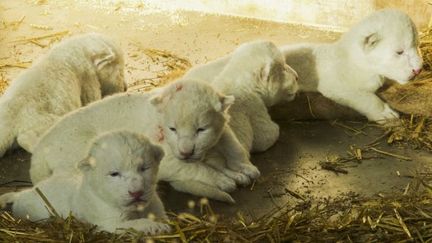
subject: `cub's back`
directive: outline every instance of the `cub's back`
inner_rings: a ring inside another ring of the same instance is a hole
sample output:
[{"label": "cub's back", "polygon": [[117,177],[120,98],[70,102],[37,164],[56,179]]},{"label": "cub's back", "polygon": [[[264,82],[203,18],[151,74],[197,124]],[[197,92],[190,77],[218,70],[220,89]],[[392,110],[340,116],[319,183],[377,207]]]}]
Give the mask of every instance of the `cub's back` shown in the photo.
[{"label": "cub's back", "polygon": [[154,126],[156,113],[153,107],[149,104],[148,100],[149,94],[119,94],[107,98],[84,107],[72,112],[65,116],[46,132],[33,151],[32,164],[43,163],[47,163],[52,170],[58,166],[70,168],[85,157],[85,153],[89,145],[90,140],[99,134],[107,131],[120,129],[133,130],[141,133],[145,133]]},{"label": "cub's back", "polygon": [[214,79],[216,77],[221,73],[225,66],[229,61],[231,55],[227,55],[229,56],[222,57],[204,64],[196,66],[189,70],[183,77],[183,78],[188,79],[201,80],[207,82],[212,82]]}]

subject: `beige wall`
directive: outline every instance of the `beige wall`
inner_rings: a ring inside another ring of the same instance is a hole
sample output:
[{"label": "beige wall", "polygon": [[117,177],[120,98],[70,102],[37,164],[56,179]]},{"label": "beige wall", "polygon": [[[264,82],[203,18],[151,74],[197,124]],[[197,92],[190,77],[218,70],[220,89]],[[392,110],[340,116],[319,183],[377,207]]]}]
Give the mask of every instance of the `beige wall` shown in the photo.
[{"label": "beige wall", "polygon": [[248,17],[283,22],[304,24],[310,26],[322,27],[326,29],[340,30],[342,31],[347,29],[355,23],[377,9],[389,7],[398,8],[407,12],[414,20],[419,27],[424,27],[428,24],[432,11],[432,5],[428,4],[429,0],[103,0],[74,0],[76,1],[95,2],[106,5],[117,4],[130,4],[132,10],[137,3],[141,3],[149,9],[176,10],[191,10],[195,11]]},{"label": "beige wall", "polygon": [[392,1],[384,0],[375,0],[375,5],[377,9],[389,7],[396,8],[406,11],[411,17],[417,25],[418,27],[423,28],[428,26],[432,15],[432,5],[427,4],[432,1],[426,0],[390,0]]}]

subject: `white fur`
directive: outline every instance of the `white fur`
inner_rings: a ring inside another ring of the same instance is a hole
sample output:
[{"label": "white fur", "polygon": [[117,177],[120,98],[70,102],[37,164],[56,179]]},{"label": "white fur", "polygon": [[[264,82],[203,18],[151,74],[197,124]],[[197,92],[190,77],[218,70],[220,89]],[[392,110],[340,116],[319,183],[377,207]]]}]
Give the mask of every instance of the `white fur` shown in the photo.
[{"label": "white fur", "polygon": [[[36,192],[35,188],[39,188],[57,213],[62,217],[67,217],[70,212],[76,217],[81,220],[97,225],[99,229],[111,232],[121,229],[133,228],[148,234],[155,234],[169,231],[170,227],[166,224],[157,222],[147,217],[151,214],[160,219],[166,219],[165,210],[156,192],[158,166],[163,156],[163,150],[158,146],[154,145],[144,136],[125,131],[117,131],[103,134],[92,141],[87,153],[86,158],[79,163],[79,173],[56,173],[51,177],[36,184],[34,188],[15,193],[6,194],[0,197],[0,204],[13,203],[12,209],[14,216],[35,221],[49,218],[50,214],[42,198]],[[140,192],[136,195],[130,193]]]},{"label": "white fur", "polygon": [[[70,113],[63,118],[47,132],[35,148],[33,154],[30,172],[31,178],[34,183],[48,177],[56,170],[74,170],[74,164],[85,158],[85,150],[90,140],[99,134],[116,129],[126,129],[146,135],[155,142],[161,143],[164,147],[166,154],[161,163],[159,178],[174,184],[177,189],[199,195],[225,201],[234,202],[227,192],[236,188],[235,181],[201,162],[210,151],[217,150],[226,156],[227,160],[233,162],[230,166],[240,170],[243,164],[250,164],[247,154],[226,125],[228,117],[227,110],[233,101],[233,97],[221,95],[206,83],[189,80],[179,80],[167,86],[149,93],[139,94],[119,94],[94,103]],[[179,152],[194,148],[190,157],[186,158]],[[256,178],[259,174],[256,169],[251,176]],[[173,127],[177,128],[176,132],[168,129]],[[193,181],[197,183],[181,183],[185,181]],[[204,128],[203,132],[197,129]]]},{"label": "white fur", "polygon": [[185,76],[188,78],[199,78],[203,80],[210,81],[214,87],[224,94],[233,95],[236,100],[229,110],[231,118],[229,124],[239,140],[246,150],[253,152],[261,152],[266,150],[274,144],[279,136],[279,126],[271,120],[267,108],[283,100],[290,101],[294,98],[298,88],[296,72],[286,64],[283,55],[272,42],[264,41],[255,41],[240,45],[235,51],[228,56],[191,69]]},{"label": "white fur", "polygon": [[331,44],[305,44],[284,46],[280,48],[285,56],[287,64],[294,68],[299,76],[300,91],[317,91],[338,103],[352,108],[364,115],[371,121],[384,122],[388,119],[398,118],[398,114],[379,98],[375,94],[378,88],[382,86],[384,78],[392,79],[402,84],[406,84],[414,75],[412,70],[420,70],[422,66],[422,61],[418,51],[418,40],[417,31],[409,16],[399,10],[381,10],[366,18],[341,37],[339,41]]},{"label": "white fur", "polygon": [[88,34],[68,39],[55,46],[46,55],[42,57],[33,65],[18,76],[0,99],[0,158],[16,142],[26,150],[30,152],[44,132],[62,116],[67,113],[101,98],[101,97],[126,90],[126,86],[123,75],[124,63],[122,53],[119,47],[106,37],[98,34]]}]

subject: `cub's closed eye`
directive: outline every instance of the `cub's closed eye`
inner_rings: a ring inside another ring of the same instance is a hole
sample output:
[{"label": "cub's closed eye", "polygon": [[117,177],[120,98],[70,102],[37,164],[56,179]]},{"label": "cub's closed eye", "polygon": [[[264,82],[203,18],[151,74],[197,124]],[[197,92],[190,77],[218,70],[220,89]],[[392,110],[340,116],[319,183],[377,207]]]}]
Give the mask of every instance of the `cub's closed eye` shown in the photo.
[{"label": "cub's closed eye", "polygon": [[174,132],[176,132],[176,128],[172,127],[169,127],[170,130]]},{"label": "cub's closed eye", "polygon": [[118,172],[110,172],[109,176],[110,175],[112,177],[116,177],[120,176],[120,173]]},{"label": "cub's closed eye", "polygon": [[404,52],[405,51],[401,50],[396,52],[398,55],[402,55]]},{"label": "cub's closed eye", "polygon": [[138,171],[143,172],[147,170],[151,168],[149,167],[145,167],[143,166],[138,169],[140,170]]},{"label": "cub's closed eye", "polygon": [[198,133],[202,132],[206,130],[206,128],[199,128],[195,131]]}]

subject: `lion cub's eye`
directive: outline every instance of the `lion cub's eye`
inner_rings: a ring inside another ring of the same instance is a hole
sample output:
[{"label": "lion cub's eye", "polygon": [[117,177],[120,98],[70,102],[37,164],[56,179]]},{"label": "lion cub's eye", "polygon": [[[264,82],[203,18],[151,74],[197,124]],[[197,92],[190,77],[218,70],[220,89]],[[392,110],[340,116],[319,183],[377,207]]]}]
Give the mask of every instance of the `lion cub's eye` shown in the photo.
[{"label": "lion cub's eye", "polygon": [[139,172],[143,172],[149,169],[150,169],[150,167],[142,166],[139,167]]},{"label": "lion cub's eye", "polygon": [[172,127],[169,127],[170,130],[174,132],[176,132],[176,128]]},{"label": "lion cub's eye", "polygon": [[120,176],[120,173],[118,172],[110,172],[109,176],[110,175],[112,177],[116,177]]},{"label": "lion cub's eye", "polygon": [[200,133],[206,130],[206,128],[199,128],[195,131],[198,133]]},{"label": "lion cub's eye", "polygon": [[396,52],[398,55],[402,55],[404,52],[405,51],[401,50]]}]

